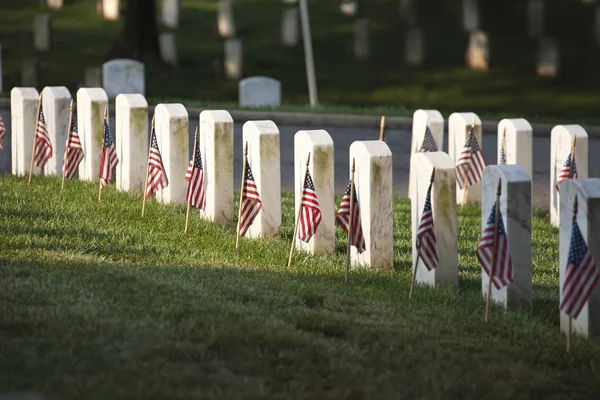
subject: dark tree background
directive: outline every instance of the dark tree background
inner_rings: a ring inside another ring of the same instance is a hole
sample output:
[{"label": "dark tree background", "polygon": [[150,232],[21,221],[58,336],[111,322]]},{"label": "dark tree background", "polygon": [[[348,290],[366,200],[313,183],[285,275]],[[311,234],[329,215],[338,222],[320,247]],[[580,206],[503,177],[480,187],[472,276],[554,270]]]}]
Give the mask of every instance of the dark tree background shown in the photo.
[{"label": "dark tree background", "polygon": [[146,63],[153,63],[160,62],[158,39],[157,17],[156,0],[122,0],[124,3],[121,9],[123,17],[122,31],[119,40],[110,52],[109,57],[117,57],[130,58],[142,61]]}]

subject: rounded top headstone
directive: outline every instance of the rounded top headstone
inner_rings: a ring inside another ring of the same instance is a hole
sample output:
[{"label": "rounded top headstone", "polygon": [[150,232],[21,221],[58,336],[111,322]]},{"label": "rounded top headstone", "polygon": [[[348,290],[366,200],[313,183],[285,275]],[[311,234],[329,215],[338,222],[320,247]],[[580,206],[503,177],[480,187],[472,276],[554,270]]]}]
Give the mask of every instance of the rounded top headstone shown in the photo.
[{"label": "rounded top headstone", "polygon": [[464,124],[471,125],[474,117],[477,125],[481,125],[482,122],[478,115],[472,112],[454,112],[456,113],[452,113],[449,117],[449,122],[451,123],[456,120],[458,120],[464,123]]},{"label": "rounded top headstone", "polygon": [[199,118],[201,122],[231,122],[232,124],[233,120],[231,114],[226,110],[203,110],[200,114]]},{"label": "rounded top headstone", "polygon": [[530,182],[531,180],[528,174],[523,167],[517,164],[513,164],[509,165],[489,165],[484,169],[482,177],[483,181],[487,181],[487,177],[501,177],[503,182],[503,186],[506,182]]},{"label": "rounded top headstone", "polygon": [[391,157],[392,153],[388,145],[384,141],[378,140],[371,140],[369,141],[356,141],[351,144],[350,149],[351,153],[353,148],[359,151],[369,154],[370,156],[385,157]]},{"label": "rounded top headstone", "polygon": [[188,113],[184,105],[180,103],[168,103],[170,104],[163,103],[159,103],[155,108],[155,116],[163,115],[167,117],[167,118],[172,117],[188,117]]},{"label": "rounded top headstone", "polygon": [[503,130],[506,127],[511,127],[517,131],[532,131],[532,127],[530,123],[526,119],[520,118],[514,119],[502,119],[499,123],[499,130]]},{"label": "rounded top headstone", "polygon": [[11,91],[11,100],[13,99],[17,100],[30,99],[35,98],[35,99],[39,98],[39,93],[36,88],[30,87],[14,87]]},{"label": "rounded top headstone", "polygon": [[258,120],[256,121],[247,121],[243,126],[243,130],[255,134],[279,134],[279,130],[274,122],[270,120]]},{"label": "rounded top headstone", "polygon": [[422,118],[426,119],[429,117],[430,122],[439,122],[443,123],[444,119],[441,113],[437,110],[436,110],[417,109],[413,114],[413,119],[415,119],[419,117],[424,117]]},{"label": "rounded top headstone", "polygon": [[46,96],[54,98],[69,98],[70,100],[71,96],[70,91],[64,86],[47,86],[43,88],[42,93],[43,97],[47,97]]},{"label": "rounded top headstone", "polygon": [[80,88],[77,92],[77,99],[87,100],[92,101],[108,101],[108,97],[105,91],[101,88]]},{"label": "rounded top headstone", "polygon": [[119,94],[116,98],[116,106],[119,107],[123,106],[131,108],[135,107],[136,108],[140,108],[149,107],[146,99],[143,95],[139,94]]},{"label": "rounded top headstone", "polygon": [[587,133],[582,126],[577,124],[571,125],[558,125],[553,128],[551,132],[551,136],[558,135],[563,135],[565,134],[570,136],[574,135],[578,137],[588,137]]},{"label": "rounded top headstone", "polygon": [[321,130],[301,130],[296,133],[295,137],[299,140],[303,140],[311,143],[315,145],[333,145],[333,141],[329,133],[325,130],[319,129]]},{"label": "rounded top headstone", "polygon": [[413,165],[419,165],[423,166],[427,165],[432,168],[451,169],[455,167],[454,163],[448,154],[439,150],[438,152],[418,152],[414,154],[411,158],[411,169]]}]

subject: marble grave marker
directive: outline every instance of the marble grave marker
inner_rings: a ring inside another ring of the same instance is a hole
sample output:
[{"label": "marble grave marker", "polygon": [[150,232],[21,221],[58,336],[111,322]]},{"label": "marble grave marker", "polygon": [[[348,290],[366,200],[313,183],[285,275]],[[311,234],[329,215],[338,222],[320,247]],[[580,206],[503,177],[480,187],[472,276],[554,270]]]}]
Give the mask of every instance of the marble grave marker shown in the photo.
[{"label": "marble grave marker", "polygon": [[[120,94],[116,97],[115,118],[115,144],[119,160],[116,170],[116,186],[118,190],[144,193],[144,188],[146,181],[146,171],[149,147],[149,135],[151,127],[148,122],[148,103],[142,94]],[[160,148],[161,154],[164,149]],[[172,177],[168,176],[169,182]]]},{"label": "marble grave marker", "polygon": [[261,76],[256,76],[243,79],[239,83],[239,95],[240,105],[246,107],[252,107],[271,106],[276,107],[281,105],[281,84],[279,80],[273,78]]},{"label": "marble grave marker", "polygon": [[361,60],[368,60],[370,53],[370,20],[366,18],[357,19],[354,25],[354,51],[356,59]]},{"label": "marble grave marker", "polygon": [[504,141],[505,165],[519,164],[523,168],[530,178],[533,178],[532,155],[533,144],[532,139],[532,128],[530,124],[527,120],[520,118],[515,119],[504,119],[500,121],[498,125],[497,144],[497,164],[501,166],[501,154],[502,144]]},{"label": "marble grave marker", "polygon": [[236,36],[236,27],[233,10],[233,0],[219,0],[217,6],[218,31],[220,36],[224,38],[230,38]]},{"label": "marble grave marker", "polygon": [[[459,156],[463,149],[474,118],[475,122],[474,134],[481,149],[483,148],[481,129],[482,123],[480,118],[474,113],[466,112],[468,113],[454,113],[450,115],[448,122],[448,153],[456,166]],[[468,191],[466,199],[466,203],[479,203],[481,198],[481,180],[472,186],[468,186]],[[457,181],[457,188],[456,193],[458,205],[462,205],[464,190],[459,187]]]},{"label": "marble grave marker", "polygon": [[49,175],[62,176],[62,169],[67,136],[67,132],[69,128],[69,122],[71,94],[67,88],[63,86],[57,86],[55,87],[45,87],[42,91],[42,103],[48,134],[53,148],[52,155],[44,167],[44,174]]},{"label": "marble grave marker", "polygon": [[[418,109],[413,114],[413,116],[411,150],[411,159],[413,155],[421,150],[425,136],[426,128],[428,125],[438,151],[443,151],[444,131],[444,119],[441,113],[436,110],[428,110]],[[409,171],[409,189],[408,194],[409,198],[412,198],[412,182],[414,178],[415,170],[414,172],[412,166]]]},{"label": "marble grave marker", "polygon": [[[39,95],[38,91],[34,88],[30,87],[14,87],[11,91],[11,103],[10,107],[11,117],[11,155],[12,161],[11,170],[13,175],[23,176],[29,173],[36,123]],[[40,175],[41,171],[34,163],[33,172],[34,175]]]},{"label": "marble grave marker", "polygon": [[113,98],[120,94],[140,94],[145,95],[145,87],[144,64],[136,60],[128,59],[114,59],[103,64],[102,79],[103,77],[103,87],[109,98]]},{"label": "marble grave marker", "polygon": [[227,77],[231,79],[239,79],[242,77],[243,65],[243,44],[242,39],[235,38],[237,39],[227,39],[225,42],[225,72]]},{"label": "marble grave marker", "polygon": [[281,35],[281,39],[283,44],[290,47],[296,46],[299,42],[300,33],[299,30],[299,11],[298,7],[285,8],[282,15]]},{"label": "marble grave marker", "polygon": [[52,39],[52,19],[51,14],[47,13],[35,15],[34,22],[34,41],[35,49],[39,51],[49,51],[51,47]]},{"label": "marble grave marker", "polygon": [[[84,152],[84,157],[79,166],[79,179],[86,181],[97,181],[99,178],[100,161],[104,135],[104,116],[105,110],[108,106],[108,98],[106,92],[100,88],[82,88],[77,91],[77,116],[78,132]],[[110,131],[114,138],[114,127],[109,124]],[[121,151],[117,146],[117,155]],[[119,159],[120,164],[123,159]]]}]

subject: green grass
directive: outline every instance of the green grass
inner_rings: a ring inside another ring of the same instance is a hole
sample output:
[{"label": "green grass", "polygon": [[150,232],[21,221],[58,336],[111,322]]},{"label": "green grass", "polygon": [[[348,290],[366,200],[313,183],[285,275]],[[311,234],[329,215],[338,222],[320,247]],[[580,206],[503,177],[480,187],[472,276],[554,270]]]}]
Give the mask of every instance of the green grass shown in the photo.
[{"label": "green grass", "polygon": [[70,181],[61,195],[59,179],[35,177],[29,187],[24,178],[3,175],[0,182],[0,392],[34,390],[60,399],[271,398],[392,399],[505,398],[586,399],[595,397],[600,389],[600,341],[575,338],[572,355],[565,354],[565,343],[558,326],[558,236],[544,211],[533,212],[534,306],[533,313],[493,311],[491,322],[484,325],[480,280],[475,251],[480,231],[479,208],[467,206],[459,218],[460,283],[457,291],[419,287],[412,301],[408,300],[410,260],[410,206],[407,200],[394,201],[394,269],[390,271],[352,270],[349,283],[343,283],[344,239],[338,228],[335,254],[326,256],[295,255],[292,268],[285,268],[293,227],[293,197],[284,194],[281,238],[270,240],[242,239],[240,250],[235,249],[235,223],[213,224],[202,221],[194,210],[188,236],[183,235],[185,208],[149,201],[145,218],[140,217],[141,197],[106,187],[101,205],[97,201],[97,185]]},{"label": "green grass", "polygon": [[[419,22],[425,32],[426,62],[420,69],[403,65],[403,45],[408,26],[397,14],[398,0],[373,0],[362,2],[359,16],[372,19],[371,60],[363,62],[355,60],[352,51],[354,17],[343,16],[331,1],[310,0],[309,4],[320,102],[332,110],[390,108],[389,115],[404,115],[417,108],[436,108],[447,114],[453,111],[473,111],[485,116],[505,116],[565,122],[597,122],[600,52],[592,37],[593,8],[574,1],[560,0],[546,3],[546,35],[557,38],[561,51],[561,71],[558,80],[539,79],[535,75],[537,41],[526,34],[526,2],[519,0],[492,0],[480,3],[482,27],[489,35],[491,58],[490,70],[486,72],[468,71],[464,66],[464,54],[469,37],[461,28],[461,0],[419,0]],[[39,7],[39,0],[0,1],[0,22],[6,91],[19,83],[20,60],[35,55],[40,56],[42,72],[40,85],[65,85],[73,91],[83,79],[85,66],[100,65],[119,35],[120,23],[104,21],[96,14],[94,0],[78,0],[59,11],[51,10],[54,20],[54,43],[51,52],[37,54],[33,47],[32,21],[35,14],[46,10]],[[213,60],[222,60],[224,43],[216,31],[216,0],[181,0],[181,24],[176,32],[180,59],[179,68],[147,65],[146,85],[148,97],[160,99],[179,98],[211,104],[237,103],[238,83],[227,79],[213,69]],[[239,0],[234,3],[238,33],[244,42],[244,76],[267,75],[281,80],[284,101],[290,109],[302,110],[308,101],[302,46],[288,48],[281,45],[279,35],[283,4],[265,0]]]}]

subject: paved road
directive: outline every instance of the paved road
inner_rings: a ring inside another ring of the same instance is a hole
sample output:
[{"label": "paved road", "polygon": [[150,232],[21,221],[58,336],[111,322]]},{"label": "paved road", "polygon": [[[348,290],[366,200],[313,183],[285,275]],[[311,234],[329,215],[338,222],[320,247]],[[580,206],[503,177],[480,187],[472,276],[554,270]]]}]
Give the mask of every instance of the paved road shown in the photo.
[{"label": "paved road", "polygon": [[[327,130],[333,138],[335,145],[335,184],[337,193],[342,194],[347,184],[349,163],[348,158],[350,144],[357,140],[373,140],[378,138],[378,129],[326,127],[320,128]],[[393,153],[393,192],[395,196],[407,197],[410,147],[411,137],[409,131],[395,130],[386,130],[386,140]],[[535,206],[546,208],[549,202],[550,174],[550,139],[546,137],[534,137],[533,166],[534,170],[533,185],[533,201]],[[298,130],[307,129],[315,129],[299,126],[279,125],[280,132],[281,158],[281,177],[282,191],[292,191],[294,175],[293,160],[293,136]],[[234,128],[235,188],[239,187],[240,182],[242,153],[242,124],[235,123]],[[8,110],[0,110],[5,122],[8,134],[4,141],[5,147],[0,153],[0,172],[10,171],[11,160],[10,149],[10,114]],[[600,176],[600,161],[595,160],[592,156],[600,153],[600,139],[591,139],[589,145],[590,162],[589,169],[589,176]],[[484,155],[489,164],[496,162],[496,137],[492,135],[484,135],[483,141]],[[199,121],[195,118],[190,121],[190,143],[193,143],[193,133]],[[443,148],[447,150],[446,140]],[[188,157],[191,157],[191,145]],[[113,118],[110,126],[114,126]]]}]

